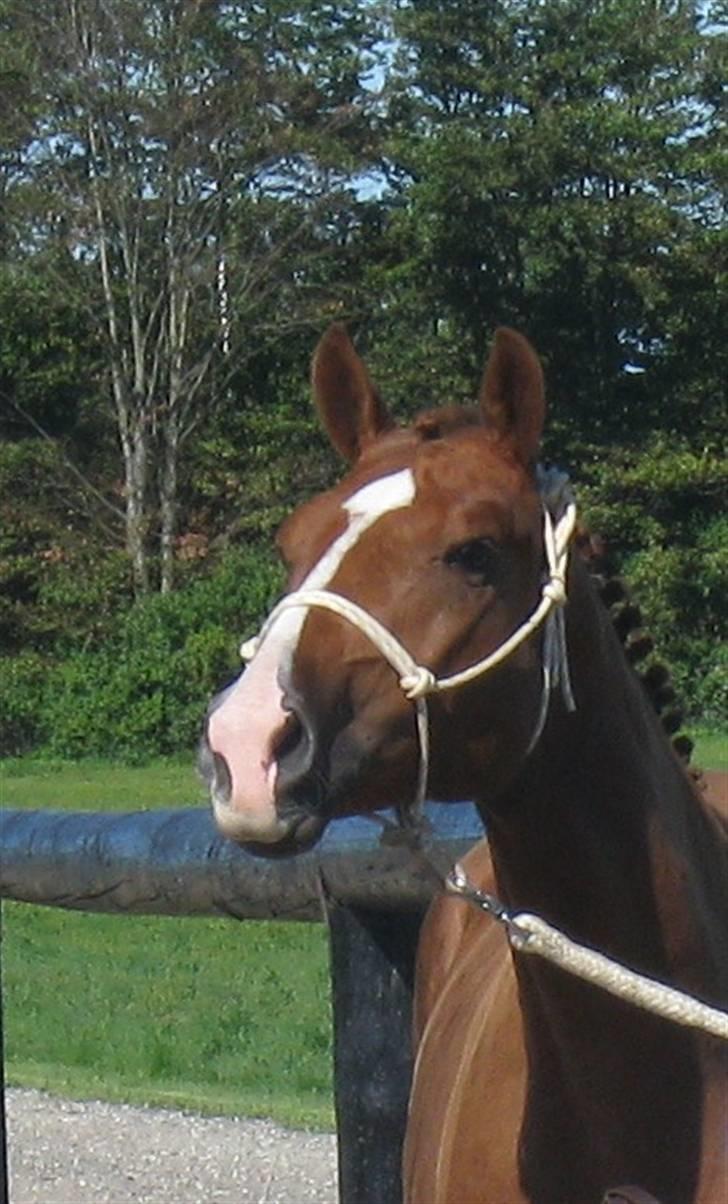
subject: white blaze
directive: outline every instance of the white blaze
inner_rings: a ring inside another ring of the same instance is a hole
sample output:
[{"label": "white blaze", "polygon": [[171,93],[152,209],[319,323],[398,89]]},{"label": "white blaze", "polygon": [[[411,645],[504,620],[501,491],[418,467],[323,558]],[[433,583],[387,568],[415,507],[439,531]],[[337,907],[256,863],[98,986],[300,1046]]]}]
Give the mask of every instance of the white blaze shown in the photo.
[{"label": "white blaze", "polygon": [[[217,824],[223,833],[241,841],[275,842],[285,834],[286,827],[277,817],[274,798],[277,768],[274,751],[287,717],[278,680],[280,665],[291,662],[308,612],[302,608],[283,611],[265,634],[250,665],[208,720],[208,737],[211,749],[225,757],[232,780],[231,798],[226,802],[212,794]],[[346,528],[334,541],[302,582],[300,589],[323,589],[332,580],[347,553],[354,548],[363,534],[383,515],[410,505],[416,495],[413,473],[406,469],[373,481],[360,489],[342,504],[349,517]]]}]

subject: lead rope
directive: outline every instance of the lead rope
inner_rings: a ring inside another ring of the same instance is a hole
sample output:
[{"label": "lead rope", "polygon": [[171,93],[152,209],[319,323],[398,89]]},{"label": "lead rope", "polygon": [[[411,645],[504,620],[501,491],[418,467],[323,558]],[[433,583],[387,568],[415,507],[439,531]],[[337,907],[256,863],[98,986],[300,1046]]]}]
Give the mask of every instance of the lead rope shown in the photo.
[{"label": "lead rope", "polygon": [[446,891],[492,916],[505,927],[512,948],[521,953],[538,955],[564,970],[634,1005],[670,1021],[728,1040],[728,1014],[710,1006],[678,990],[623,966],[603,954],[577,943],[539,917],[525,912],[512,914],[494,897],[478,889],[469,881],[460,864],[456,864],[444,881]]}]

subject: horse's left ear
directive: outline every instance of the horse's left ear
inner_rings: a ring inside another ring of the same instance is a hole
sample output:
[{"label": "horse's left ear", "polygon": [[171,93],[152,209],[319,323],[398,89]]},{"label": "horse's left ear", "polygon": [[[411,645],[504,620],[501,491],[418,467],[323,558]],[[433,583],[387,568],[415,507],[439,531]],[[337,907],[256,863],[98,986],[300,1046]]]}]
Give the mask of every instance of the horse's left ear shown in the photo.
[{"label": "horse's left ear", "polygon": [[545,402],[543,372],[538,357],[526,338],[510,328],[502,327],[496,330],[492,349],[486,366],[479,397],[481,409],[488,426],[511,444],[521,462],[528,467],[538,458],[545,413]]},{"label": "horse's left ear", "polygon": [[314,354],[312,365],[312,380],[315,403],[323,424],[334,446],[344,458],[351,462],[356,460],[365,446],[393,424],[363,362],[357,354],[343,324],[337,323],[330,327],[322,337]]}]

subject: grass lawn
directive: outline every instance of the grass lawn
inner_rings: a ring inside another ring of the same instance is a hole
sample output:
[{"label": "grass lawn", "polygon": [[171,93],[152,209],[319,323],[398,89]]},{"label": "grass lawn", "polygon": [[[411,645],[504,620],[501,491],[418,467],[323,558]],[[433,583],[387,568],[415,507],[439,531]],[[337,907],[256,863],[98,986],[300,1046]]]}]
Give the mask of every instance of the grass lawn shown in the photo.
[{"label": "grass lawn", "polygon": [[[70,912],[7,902],[4,906],[4,982],[7,1074],[10,1084],[41,1087],[61,1094],[192,1108],[204,1112],[270,1116],[293,1126],[332,1127],[330,998],[326,933],[322,925],[187,918],[119,917]],[[203,803],[203,793],[189,764],[161,761],[139,769],[96,762],[74,764],[6,761],[0,765],[0,802],[5,806],[103,810],[130,810]]]},{"label": "grass lawn", "polygon": [[[201,919],[102,916],[8,903],[3,906],[5,1011],[7,1074],[11,1084],[41,1087],[61,1094],[192,1108],[208,1112],[270,1116],[289,1125],[332,1127],[330,998],[326,936],[323,925]],[[30,761],[0,761],[0,802],[3,806],[100,810],[130,810],[202,804],[205,796],[189,763],[159,761],[144,767],[125,767],[101,762],[51,763]],[[728,735],[696,730],[695,762],[706,768],[728,768]]]},{"label": "grass lawn", "polygon": [[41,761],[30,758],[0,760],[0,805],[10,807],[47,808],[52,809],[133,811],[173,806],[201,806],[207,803],[207,794],[190,758],[186,760],[160,759],[143,766],[127,766],[91,759],[76,763],[61,761]]}]

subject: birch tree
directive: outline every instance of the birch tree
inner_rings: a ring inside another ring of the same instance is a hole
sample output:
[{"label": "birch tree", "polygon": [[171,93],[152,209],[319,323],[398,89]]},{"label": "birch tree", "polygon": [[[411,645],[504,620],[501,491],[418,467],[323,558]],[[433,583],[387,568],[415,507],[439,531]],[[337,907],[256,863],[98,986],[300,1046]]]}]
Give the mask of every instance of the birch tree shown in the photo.
[{"label": "birch tree", "polygon": [[[334,204],[367,156],[369,97],[361,82],[369,62],[367,45],[374,37],[370,13],[365,22],[354,4],[272,2],[264,6],[176,0],[51,0],[36,9],[18,5],[17,22],[37,49],[36,69],[43,97],[31,151],[24,158],[24,185],[35,196],[34,238],[64,238],[68,250],[65,286],[85,289],[105,348],[110,393],[123,463],[127,546],[137,596],[157,586],[167,592],[173,585],[179,459],[186,441],[228,389],[231,375],[269,326],[270,300],[305,275],[305,257],[316,248],[311,233],[323,208]],[[304,288],[292,305],[289,289],[281,327],[313,317]]]}]

